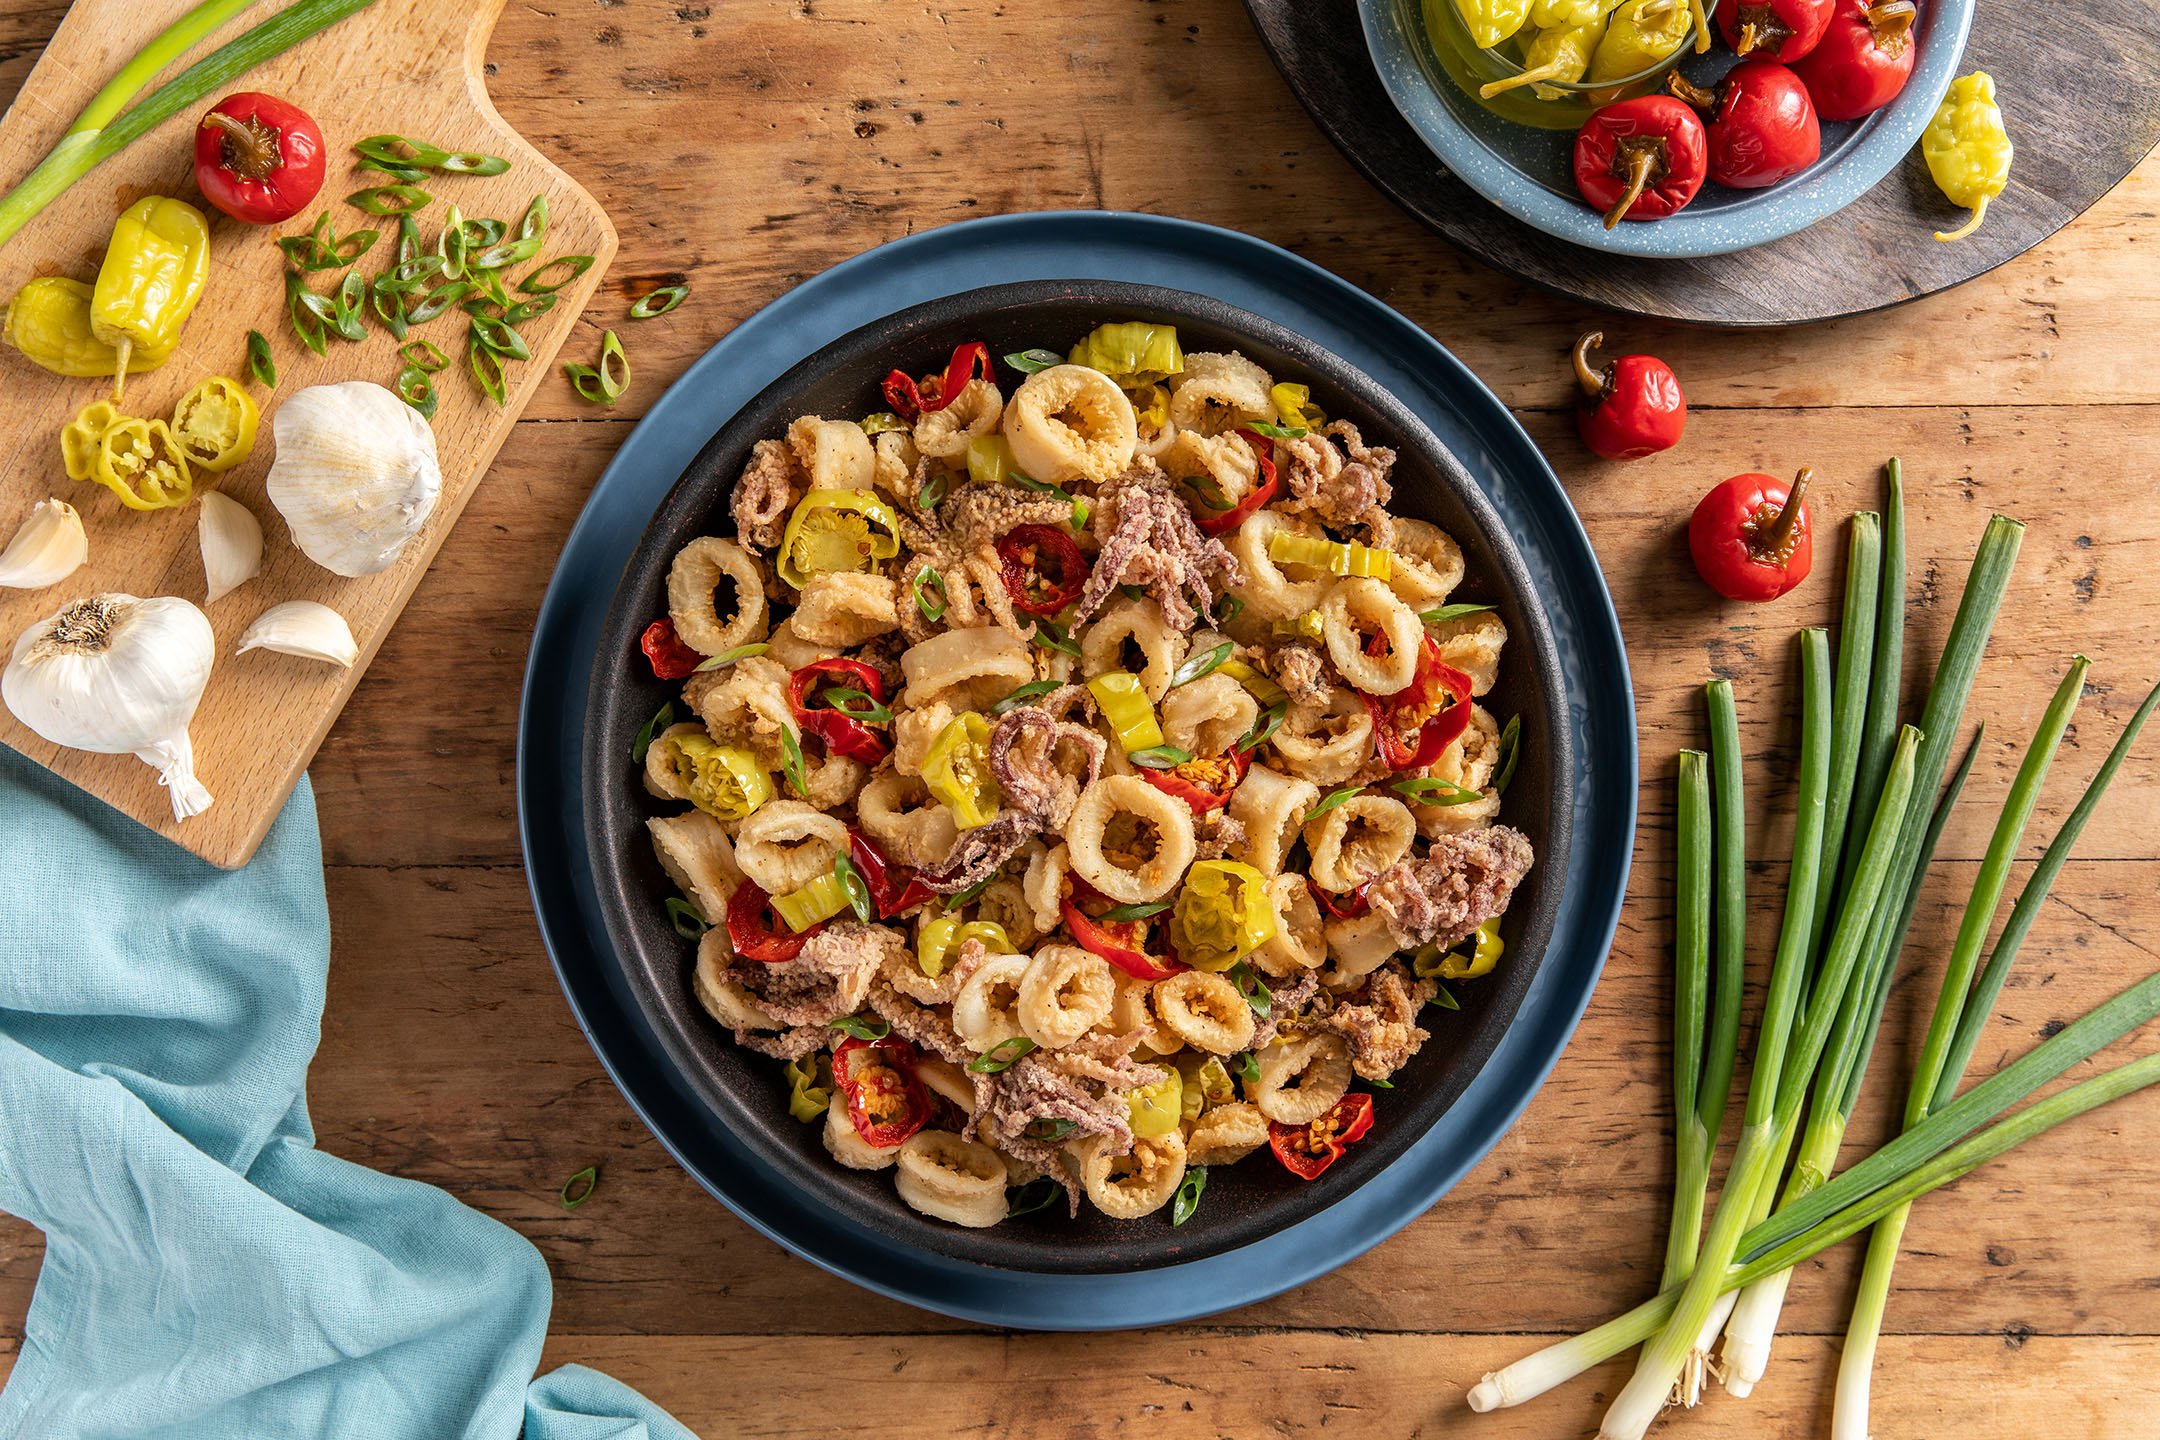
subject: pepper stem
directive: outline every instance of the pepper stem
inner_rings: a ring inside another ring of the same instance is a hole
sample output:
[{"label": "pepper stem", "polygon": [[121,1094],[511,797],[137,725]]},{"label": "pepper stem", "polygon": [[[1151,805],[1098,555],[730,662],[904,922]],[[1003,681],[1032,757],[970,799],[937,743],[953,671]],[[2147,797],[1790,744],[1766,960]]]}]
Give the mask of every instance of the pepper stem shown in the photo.
[{"label": "pepper stem", "polygon": [[1623,151],[1627,167],[1628,187],[1611,209],[1605,214],[1603,224],[1608,231],[1616,229],[1653,179],[1664,167],[1665,162],[1657,148],[1651,145],[1634,145]]},{"label": "pepper stem", "polygon": [[1866,18],[1877,46],[1892,47],[1894,43],[1906,40],[1917,18],[1917,8],[1912,0],[1881,0],[1865,9]]},{"label": "pepper stem", "polygon": [[1601,346],[1604,338],[1601,331],[1590,331],[1582,335],[1575,344],[1573,352],[1573,366],[1584,398],[1592,402],[1602,400],[1607,395],[1612,377],[1611,366],[1601,371],[1593,368],[1590,359],[1591,351]]},{"label": "pepper stem", "polygon": [[251,121],[246,121],[213,109],[206,114],[202,123],[223,131],[223,159],[227,166],[244,179],[260,182],[270,177],[279,168],[280,160],[276,131]]},{"label": "pepper stem", "polygon": [[116,356],[116,367],[111,395],[111,401],[116,408],[120,404],[131,357],[132,347],[132,339],[123,335],[114,347]]},{"label": "pepper stem", "polygon": [[1812,467],[1801,467],[1782,508],[1769,522],[1758,531],[1750,548],[1760,556],[1778,557],[1790,546],[1793,531],[1802,512],[1802,501],[1813,474]]},{"label": "pepper stem", "polygon": [[1667,86],[1670,93],[1692,107],[1702,110],[1713,110],[1718,102],[1716,92],[1695,84],[1676,71],[1667,76]]},{"label": "pepper stem", "polygon": [[1478,93],[1481,99],[1490,99],[1507,91],[1558,77],[1563,74],[1565,67],[1560,61],[1556,60],[1548,63],[1481,86]]},{"label": "pepper stem", "polygon": [[1969,218],[1955,230],[1947,232],[1935,232],[1934,239],[1944,242],[1959,240],[1973,233],[1981,224],[1990,198],[1982,194],[1972,208]]}]

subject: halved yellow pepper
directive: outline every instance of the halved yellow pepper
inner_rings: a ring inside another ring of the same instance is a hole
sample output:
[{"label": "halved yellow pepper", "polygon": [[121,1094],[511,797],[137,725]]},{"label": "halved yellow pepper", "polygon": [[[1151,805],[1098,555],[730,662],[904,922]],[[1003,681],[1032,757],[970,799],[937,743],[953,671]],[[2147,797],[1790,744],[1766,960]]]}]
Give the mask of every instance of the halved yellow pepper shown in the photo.
[{"label": "halved yellow pepper", "polygon": [[1090,678],[1087,687],[1108,720],[1126,754],[1163,745],[1165,740],[1154,710],[1138,677],[1126,671],[1116,670]]},{"label": "halved yellow pepper", "polygon": [[[53,373],[80,378],[114,376],[121,362],[115,349],[92,334],[92,286],[67,277],[46,277],[28,281],[8,304],[0,324],[0,340],[20,351],[26,358]],[[132,349],[126,366],[132,374],[154,369],[166,362],[172,350],[137,345]]]},{"label": "halved yellow pepper", "polygon": [[1183,1116],[1183,1086],[1181,1076],[1175,1068],[1170,1068],[1165,1079],[1127,1092],[1128,1118],[1132,1133],[1138,1138],[1157,1138],[1179,1127]]},{"label": "halved yellow pepper", "polygon": [[1310,388],[1304,384],[1285,382],[1273,385],[1270,391],[1270,398],[1275,408],[1279,424],[1317,431],[1327,424],[1325,414],[1310,399]]},{"label": "halved yellow pepper", "polygon": [[147,511],[183,506],[192,498],[193,480],[189,464],[165,421],[121,416],[102,435],[93,478],[110,489],[130,510]]},{"label": "halved yellow pepper", "polygon": [[117,407],[107,400],[97,400],[86,405],[59,433],[65,471],[72,480],[85,481],[96,480],[99,448],[107,430],[123,417]]},{"label": "halved yellow pepper", "polygon": [[775,561],[782,580],[799,590],[812,574],[872,570],[877,561],[897,556],[901,547],[898,521],[893,511],[871,491],[859,489],[814,489],[808,492],[790,517]]},{"label": "halved yellow pepper", "polygon": [[836,872],[829,871],[799,889],[771,899],[772,907],[793,932],[800,933],[848,909],[851,903],[848,893]]},{"label": "halved yellow pepper", "polygon": [[1171,915],[1170,936],[1181,958],[1196,969],[1224,971],[1274,936],[1277,928],[1275,910],[1266,893],[1266,879],[1256,868],[1240,862],[1225,860],[1201,860],[1192,865]]},{"label": "halved yellow pepper", "polygon": [[923,778],[931,794],[950,809],[960,830],[982,827],[1000,814],[1000,790],[989,766],[988,745],[990,727],[983,714],[967,711],[950,722],[933,742],[924,759]]},{"label": "halved yellow pepper", "polygon": [[198,383],[175,404],[172,421],[173,436],[194,469],[222,472],[242,463],[251,455],[259,424],[259,409],[238,382],[223,376],[212,376]]},{"label": "halved yellow pepper", "polygon": [[1174,326],[1144,322],[1118,322],[1099,326],[1070,351],[1069,362],[1095,369],[1113,378],[1123,387],[1153,384],[1184,371],[1184,359]]},{"label": "halved yellow pepper", "polygon": [[961,921],[951,917],[939,917],[926,923],[918,934],[916,948],[918,966],[927,977],[935,979],[943,973],[952,955],[970,940],[980,941],[989,952],[1001,954],[1012,953],[1013,949],[1009,936],[1000,924],[987,921]]},{"label": "halved yellow pepper", "polygon": [[170,353],[177,345],[183,328],[201,296],[208,280],[209,226],[201,211],[183,201],[149,195],[124,211],[116,221],[90,301],[91,334],[116,352],[116,397],[119,375],[130,367],[135,348]]},{"label": "halved yellow pepper", "polygon": [[693,805],[723,821],[745,819],[773,797],[775,790],[770,776],[749,750],[719,744],[705,735],[688,735],[666,739],[671,767],[688,790]]},{"label": "halved yellow pepper", "polygon": [[1288,564],[1323,570],[1339,577],[1360,577],[1388,580],[1392,572],[1392,554],[1389,550],[1370,547],[1353,542],[1339,542],[1299,535],[1285,531],[1277,531],[1269,537],[1268,555],[1276,564]]}]

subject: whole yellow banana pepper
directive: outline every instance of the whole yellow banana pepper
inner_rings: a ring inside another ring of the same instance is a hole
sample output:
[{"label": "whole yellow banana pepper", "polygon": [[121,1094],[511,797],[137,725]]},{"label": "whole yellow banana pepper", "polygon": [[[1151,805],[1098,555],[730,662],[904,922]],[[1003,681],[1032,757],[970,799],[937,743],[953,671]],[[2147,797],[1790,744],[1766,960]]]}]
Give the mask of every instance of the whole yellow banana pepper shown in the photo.
[{"label": "whole yellow banana pepper", "polygon": [[208,280],[209,228],[201,212],[186,202],[150,195],[129,208],[117,220],[90,301],[92,336],[115,350],[116,398],[119,378],[131,367],[134,349],[171,353]]},{"label": "whole yellow banana pepper", "polygon": [[1921,149],[1932,178],[1951,203],[1971,209],[1970,219],[1953,231],[1935,233],[1938,242],[1962,239],[1979,227],[1989,202],[2005,190],[2014,150],[1997,103],[1992,77],[1983,71],[1957,78],[1921,137]]},{"label": "whole yellow banana pepper", "polygon": [[1609,18],[1603,37],[1597,42],[1587,75],[1591,82],[1626,80],[1673,55],[1695,34],[1695,13],[1681,0],[1625,0]]},{"label": "whole yellow banana pepper", "polygon": [[[114,347],[94,335],[92,323],[92,286],[66,277],[46,277],[27,282],[10,301],[0,322],[0,340],[21,352],[29,360],[50,372],[71,377],[100,377],[118,374],[121,361]],[[126,364],[130,374],[158,368],[170,357],[170,348],[138,347],[132,348]]]}]

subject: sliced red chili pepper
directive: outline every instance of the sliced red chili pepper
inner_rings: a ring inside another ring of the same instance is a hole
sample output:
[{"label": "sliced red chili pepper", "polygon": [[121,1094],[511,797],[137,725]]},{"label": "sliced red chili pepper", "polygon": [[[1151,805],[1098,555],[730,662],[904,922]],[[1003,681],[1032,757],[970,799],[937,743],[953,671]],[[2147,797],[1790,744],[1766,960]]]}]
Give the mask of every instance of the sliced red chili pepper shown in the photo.
[{"label": "sliced red chili pepper", "polygon": [[1369,891],[1370,881],[1362,883],[1343,895],[1321,889],[1308,875],[1307,886],[1317,905],[1327,916],[1337,919],[1352,919],[1364,915],[1370,908]]},{"label": "sliced red chili pepper", "polygon": [[1251,764],[1251,752],[1233,749],[1224,756],[1188,761],[1165,772],[1139,766],[1138,773],[1152,786],[1183,801],[1195,815],[1207,814],[1228,804]]},{"label": "sliced red chili pepper", "polygon": [[859,832],[850,831],[850,856],[869,888],[879,919],[889,919],[936,897],[936,893],[922,883],[913,869],[892,861],[872,842]]},{"label": "sliced red chili pepper", "polygon": [[1100,904],[1106,897],[1075,879],[1072,891],[1061,900],[1061,916],[1078,944],[1127,973],[1144,980],[1164,980],[1190,967],[1179,960],[1149,955],[1147,947],[1152,920],[1110,921],[1093,918],[1080,908],[1081,899]]},{"label": "sliced red chili pepper", "polygon": [[769,893],[751,881],[744,880],[730,898],[726,918],[727,936],[738,956],[758,963],[771,964],[794,960],[809,939],[821,931],[825,921],[799,933],[793,932],[771,909]]},{"label": "sliced red chili pepper", "polygon": [[863,1143],[877,1149],[892,1149],[923,1128],[932,1114],[928,1096],[915,1070],[918,1054],[911,1042],[889,1036],[872,1042],[850,1037],[835,1049],[833,1059],[834,1081],[846,1103],[846,1113]]},{"label": "sliced red chili pepper", "polygon": [[1272,441],[1252,430],[1238,429],[1235,433],[1253,448],[1259,470],[1259,479],[1238,503],[1229,510],[1218,512],[1202,511],[1196,515],[1196,522],[1203,533],[1214,536],[1234,530],[1252,514],[1266,505],[1273,499],[1279,487],[1279,477],[1273,457]]},{"label": "sliced red chili pepper", "polygon": [[1015,608],[1030,615],[1055,615],[1080,597],[1092,566],[1070,535],[1053,526],[1032,524],[1015,527],[996,542],[1005,587]]},{"label": "sliced red chili pepper", "polygon": [[1388,697],[1363,696],[1373,723],[1381,757],[1391,770],[1401,771],[1431,765],[1469,725],[1472,678],[1443,661],[1436,641],[1428,634],[1424,637],[1411,685]]},{"label": "sliced red chili pepper", "polygon": [[1373,1128],[1374,1116],[1372,1095],[1362,1092],[1348,1093],[1317,1119],[1304,1125],[1270,1124],[1270,1147],[1284,1166],[1301,1179],[1313,1180],[1341,1157],[1348,1145],[1364,1137]]},{"label": "sliced red chili pepper", "polygon": [[822,706],[816,704],[826,688],[852,688],[861,690],[882,706],[887,690],[881,673],[864,662],[835,658],[814,661],[790,674],[789,707],[800,728],[822,740],[830,751],[875,767],[891,748],[869,723],[849,710],[834,708],[829,700]]},{"label": "sliced red chili pepper", "polygon": [[892,370],[881,384],[882,391],[893,411],[911,422],[924,413],[939,411],[949,406],[971,379],[988,377],[990,361],[987,346],[981,342],[966,342],[955,349],[942,376],[930,376],[920,383],[899,369]]},{"label": "sliced red chili pepper", "polygon": [[664,617],[650,624],[640,638],[640,648],[647,657],[656,678],[664,680],[682,680],[693,674],[706,657],[690,647],[681,640],[671,619]]}]

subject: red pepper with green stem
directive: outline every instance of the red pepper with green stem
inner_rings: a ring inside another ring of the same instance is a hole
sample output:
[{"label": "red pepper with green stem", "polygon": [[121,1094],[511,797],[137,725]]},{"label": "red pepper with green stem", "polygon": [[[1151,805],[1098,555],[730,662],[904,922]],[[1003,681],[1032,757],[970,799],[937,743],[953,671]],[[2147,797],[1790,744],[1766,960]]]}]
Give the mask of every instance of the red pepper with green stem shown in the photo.
[{"label": "red pepper with green stem", "polygon": [[1732,477],[1711,490],[1698,505],[1689,522],[1689,544],[1695,564],[1706,583],[1729,600],[1768,601],[1786,594],[1805,579],[1812,566],[1812,535],[1805,495],[1813,470],[1802,467],[1790,488],[1766,474],[1748,473]]},{"label": "red pepper with green stem", "polygon": [[1883,107],[1900,95],[1913,70],[1918,49],[1913,31],[1918,11],[1912,0],[1884,0],[1871,4],[1858,0],[1836,0],[1830,23],[1820,43],[1793,68],[1806,88],[1820,119],[1834,121],[1857,120]]},{"label": "red pepper with green stem", "polygon": [[1649,355],[1622,355],[1600,371],[1592,367],[1591,352],[1603,344],[1603,332],[1591,331],[1577,339],[1572,361],[1581,392],[1577,408],[1578,429],[1586,446],[1601,458],[1624,461],[1642,458],[1678,444],[1686,424],[1686,403],[1675,373],[1662,361]]},{"label": "red pepper with green stem", "polygon": [[1701,121],[1687,106],[1667,95],[1645,95],[1607,105],[1592,114],[1578,132],[1573,153],[1573,174],[1584,201],[1604,213],[1606,229],[1614,229],[1624,220],[1655,220],[1679,211],[1697,195],[1706,176],[1706,139]]},{"label": "red pepper with green stem", "polygon": [[274,224],[290,219],[315,199],[325,181],[325,142],[320,128],[306,112],[283,100],[258,92],[240,92],[222,99],[205,116],[194,133],[194,175],[205,198],[225,214],[249,224]]}]

